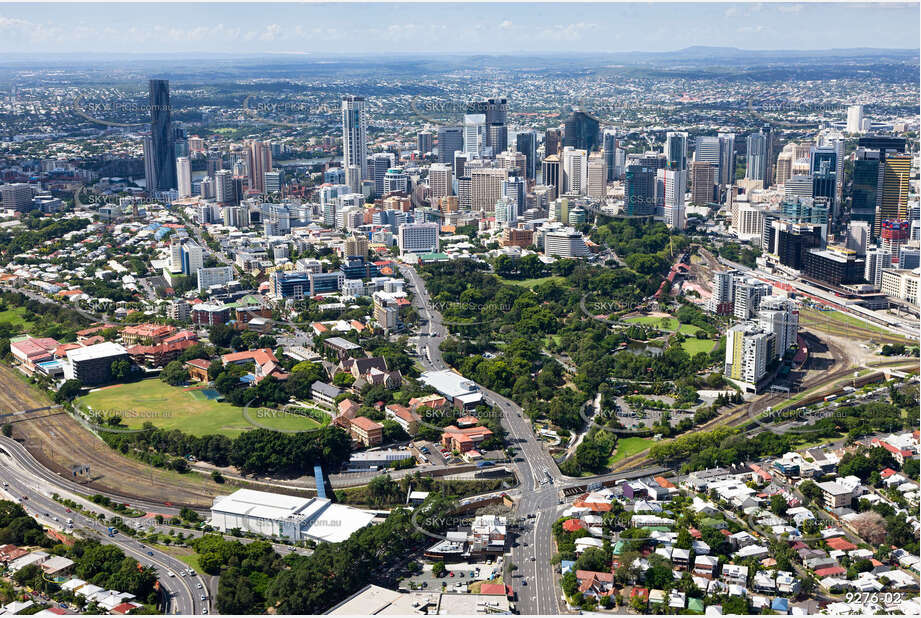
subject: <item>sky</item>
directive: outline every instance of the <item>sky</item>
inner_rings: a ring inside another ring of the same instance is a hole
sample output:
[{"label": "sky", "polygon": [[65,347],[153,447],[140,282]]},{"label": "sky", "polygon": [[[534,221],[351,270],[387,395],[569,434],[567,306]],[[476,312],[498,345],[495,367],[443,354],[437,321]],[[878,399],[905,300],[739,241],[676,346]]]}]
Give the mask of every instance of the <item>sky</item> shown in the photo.
[{"label": "sky", "polygon": [[819,4],[811,3],[549,4],[537,3],[477,4],[380,3],[304,4],[184,3],[148,4],[0,4],[0,52],[39,53],[169,52],[363,54],[414,52],[492,53],[670,51],[694,45],[720,46],[767,50],[790,49],[805,50],[850,47],[919,48],[919,4],[853,3]]}]

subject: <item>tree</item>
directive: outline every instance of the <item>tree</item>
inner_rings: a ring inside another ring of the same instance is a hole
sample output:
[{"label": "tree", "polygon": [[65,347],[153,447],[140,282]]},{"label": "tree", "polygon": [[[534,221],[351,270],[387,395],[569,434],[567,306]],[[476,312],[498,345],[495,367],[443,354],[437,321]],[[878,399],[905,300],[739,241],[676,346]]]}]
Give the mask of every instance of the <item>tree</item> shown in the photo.
[{"label": "tree", "polygon": [[129,378],[131,374],[131,363],[123,359],[112,361],[111,368],[111,373],[113,381],[123,381]]},{"label": "tree", "polygon": [[432,570],[435,577],[442,577],[445,575],[446,571],[445,563],[442,561],[438,561],[433,564]]},{"label": "tree", "polygon": [[806,480],[799,485],[800,492],[810,501],[814,503],[820,503],[823,499],[823,492],[816,484],[816,483],[810,480]]},{"label": "tree", "polygon": [[2,434],[7,437],[11,437],[13,432],[13,428],[12,424],[8,423],[6,423],[2,425]]},{"label": "tree", "polygon": [[79,393],[83,383],[76,379],[69,379],[64,382],[54,395],[54,398],[57,403],[61,403],[73,400]]},{"label": "tree", "polygon": [[161,372],[160,379],[170,385],[177,386],[187,383],[189,380],[189,374],[188,370],[182,362],[175,360],[167,364]]},{"label": "tree", "polygon": [[771,497],[770,508],[771,512],[777,515],[784,515],[788,509],[788,505],[786,501],[781,494],[776,494]]}]

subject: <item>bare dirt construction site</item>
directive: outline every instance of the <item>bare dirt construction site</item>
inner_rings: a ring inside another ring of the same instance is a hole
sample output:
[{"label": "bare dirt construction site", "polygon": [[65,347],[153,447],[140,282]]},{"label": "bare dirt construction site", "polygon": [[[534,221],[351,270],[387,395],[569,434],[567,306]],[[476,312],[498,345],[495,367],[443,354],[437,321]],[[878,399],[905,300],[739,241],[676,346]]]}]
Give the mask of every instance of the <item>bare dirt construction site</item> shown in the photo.
[{"label": "bare dirt construction site", "polygon": [[[28,385],[14,370],[0,365],[0,416],[27,410],[35,411],[3,418],[13,426],[13,438],[23,444],[42,465],[67,479],[84,485],[87,489],[155,503],[169,502],[177,506],[210,507],[213,497],[232,490],[196,473],[181,474],[155,468],[119,454],[82,426],[65,411],[59,408],[48,409],[54,404]],[[73,466],[89,465],[89,477],[73,476]]]}]

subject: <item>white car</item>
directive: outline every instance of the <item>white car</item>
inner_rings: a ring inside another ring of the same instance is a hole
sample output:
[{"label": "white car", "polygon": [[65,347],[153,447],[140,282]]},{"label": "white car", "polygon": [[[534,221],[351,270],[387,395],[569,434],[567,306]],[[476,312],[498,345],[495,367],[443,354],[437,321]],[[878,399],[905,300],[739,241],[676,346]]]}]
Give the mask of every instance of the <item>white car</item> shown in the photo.
[{"label": "white car", "polygon": [[202,589],[203,587],[201,583],[197,583],[196,587],[199,589]]},{"label": "white car", "polygon": [[175,574],[171,571],[167,571],[167,576],[173,578],[171,577],[175,577]]}]

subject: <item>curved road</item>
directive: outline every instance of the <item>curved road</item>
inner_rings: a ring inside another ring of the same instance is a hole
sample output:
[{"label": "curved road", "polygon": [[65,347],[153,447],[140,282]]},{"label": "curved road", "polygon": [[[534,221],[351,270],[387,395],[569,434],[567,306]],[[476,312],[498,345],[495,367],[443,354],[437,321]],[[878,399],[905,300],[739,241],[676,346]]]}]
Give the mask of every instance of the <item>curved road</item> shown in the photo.
[{"label": "curved road", "polygon": [[[58,480],[49,486],[47,479],[43,476],[36,480],[33,468],[21,465],[21,461],[11,455],[6,443],[0,449],[0,476],[5,484],[3,490],[23,505],[30,514],[48,527],[64,530],[67,518],[73,519],[75,530],[83,536],[96,539],[102,543],[117,546],[127,555],[137,560],[142,564],[149,565],[157,571],[161,586],[168,595],[166,613],[189,615],[207,613],[211,601],[199,599],[205,589],[199,575],[180,577],[179,573],[187,568],[181,561],[156,549],[147,546],[120,533],[109,538],[105,525],[101,522],[77,512],[68,512],[67,507],[51,499],[52,487],[60,495],[80,502],[81,498],[70,493]],[[173,577],[168,576],[169,571],[177,575]],[[203,589],[198,589],[200,583]]]},{"label": "curved road", "polygon": [[[33,455],[19,442],[11,438],[0,436],[0,450],[4,451],[17,462],[20,467],[28,471],[34,478],[45,480],[51,486],[59,487],[66,491],[77,494],[84,497],[96,494],[100,494],[120,503],[127,504],[140,509],[165,515],[178,515],[181,509],[177,507],[164,505],[163,503],[136,499],[88,488],[51,471],[35,459]],[[199,511],[200,514],[210,514],[206,511]]]}]

